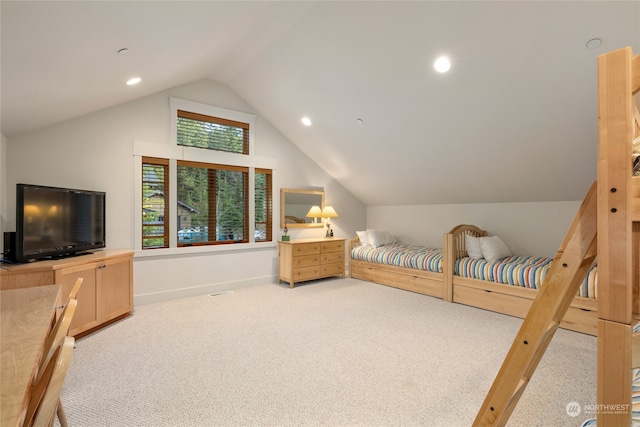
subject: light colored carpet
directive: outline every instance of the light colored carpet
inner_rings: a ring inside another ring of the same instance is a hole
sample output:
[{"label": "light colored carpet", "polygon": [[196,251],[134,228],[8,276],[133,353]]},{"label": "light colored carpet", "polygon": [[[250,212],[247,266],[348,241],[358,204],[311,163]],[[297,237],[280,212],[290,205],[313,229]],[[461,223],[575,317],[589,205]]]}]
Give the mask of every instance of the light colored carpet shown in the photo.
[{"label": "light colored carpet", "polygon": [[[131,426],[470,426],[521,324],[522,320],[354,279],[332,279],[302,284],[291,290],[286,284],[251,287],[218,296],[202,296],[136,307],[133,316],[78,341],[64,387],[62,397],[71,427]],[[570,417],[565,409],[570,402],[595,405],[596,337],[559,329],[510,419],[510,426],[579,426],[590,414]]]}]

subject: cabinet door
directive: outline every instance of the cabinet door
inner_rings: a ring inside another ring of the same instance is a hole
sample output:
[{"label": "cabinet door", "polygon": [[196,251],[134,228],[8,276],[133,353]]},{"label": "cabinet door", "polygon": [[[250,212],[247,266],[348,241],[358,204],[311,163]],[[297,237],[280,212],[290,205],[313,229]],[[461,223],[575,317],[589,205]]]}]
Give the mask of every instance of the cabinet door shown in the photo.
[{"label": "cabinet door", "polygon": [[102,322],[110,320],[127,313],[131,312],[133,304],[132,281],[132,257],[126,257],[107,260],[99,263],[97,268],[98,286],[98,312],[99,318]]},{"label": "cabinet door", "polygon": [[89,263],[73,267],[65,268],[56,271],[55,275],[56,283],[61,285],[61,296],[63,305],[66,301],[77,278],[82,277],[83,281],[77,296],[78,304],[70,326],[70,335],[76,335],[98,325],[99,321],[96,303],[96,289],[97,283],[95,263]]}]

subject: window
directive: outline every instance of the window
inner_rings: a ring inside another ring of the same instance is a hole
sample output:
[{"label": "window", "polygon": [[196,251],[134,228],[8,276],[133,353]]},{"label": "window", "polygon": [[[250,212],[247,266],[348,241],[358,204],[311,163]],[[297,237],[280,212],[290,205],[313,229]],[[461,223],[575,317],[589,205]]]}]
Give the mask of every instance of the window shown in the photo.
[{"label": "window", "polygon": [[272,241],[272,175],[271,170],[261,169],[256,169],[255,174],[255,241]]},{"label": "window", "polygon": [[187,213],[188,220],[178,224],[178,246],[188,246],[206,244],[248,242],[248,168],[183,161],[178,161],[177,167],[178,195],[179,208]]},{"label": "window", "polygon": [[249,124],[236,121],[181,110],[177,110],[177,144],[181,145],[249,155]]},{"label": "window", "polygon": [[166,224],[169,219],[168,204],[166,203],[168,191],[168,160],[148,157],[143,157],[142,164],[142,246],[143,249],[155,248],[164,248],[169,247],[169,237],[168,228]]},{"label": "window", "polygon": [[276,160],[248,154],[253,150],[253,125],[256,118],[248,114],[171,98],[172,132],[176,139],[173,145],[166,145],[138,142],[134,143],[134,153],[142,158],[142,213],[141,229],[142,241],[139,247],[146,249],[218,246],[222,249],[227,243],[271,242],[273,233],[273,167],[277,166]]}]

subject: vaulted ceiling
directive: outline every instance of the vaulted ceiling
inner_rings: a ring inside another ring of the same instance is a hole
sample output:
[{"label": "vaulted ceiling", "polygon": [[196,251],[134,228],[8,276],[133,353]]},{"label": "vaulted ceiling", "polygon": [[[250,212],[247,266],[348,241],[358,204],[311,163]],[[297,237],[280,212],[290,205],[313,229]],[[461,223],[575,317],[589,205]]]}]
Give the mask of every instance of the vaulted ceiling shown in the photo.
[{"label": "vaulted ceiling", "polygon": [[[0,2],[1,34],[1,133],[9,137],[193,81],[209,79],[226,84],[366,205],[397,205],[581,200],[596,175],[597,135],[597,56],[628,45],[640,54],[640,1],[535,1],[442,1],[285,1],[143,1],[119,2],[105,1],[4,1]],[[443,53],[452,59],[449,73],[436,73],[432,62]],[[128,88],[123,82],[136,74],[144,79],[138,86]],[[586,46],[594,37],[602,41],[595,49]],[[305,127],[299,119],[308,115],[313,125]],[[127,54],[115,54],[120,48],[128,48]]]}]

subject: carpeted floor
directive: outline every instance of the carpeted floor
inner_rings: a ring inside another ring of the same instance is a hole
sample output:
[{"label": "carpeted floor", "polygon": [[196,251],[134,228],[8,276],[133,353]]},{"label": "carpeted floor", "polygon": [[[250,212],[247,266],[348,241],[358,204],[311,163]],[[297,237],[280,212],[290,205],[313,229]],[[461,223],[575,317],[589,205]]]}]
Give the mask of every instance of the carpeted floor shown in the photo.
[{"label": "carpeted floor", "polygon": [[[251,287],[216,296],[202,296],[136,307],[133,316],[78,341],[61,395],[71,427],[138,426],[470,426],[521,324],[522,320],[354,279],[332,279],[301,284],[290,290],[286,284]],[[510,419],[509,426],[578,426],[593,414],[568,415],[566,408],[572,401],[584,406],[595,404],[596,337],[559,329]]]}]

